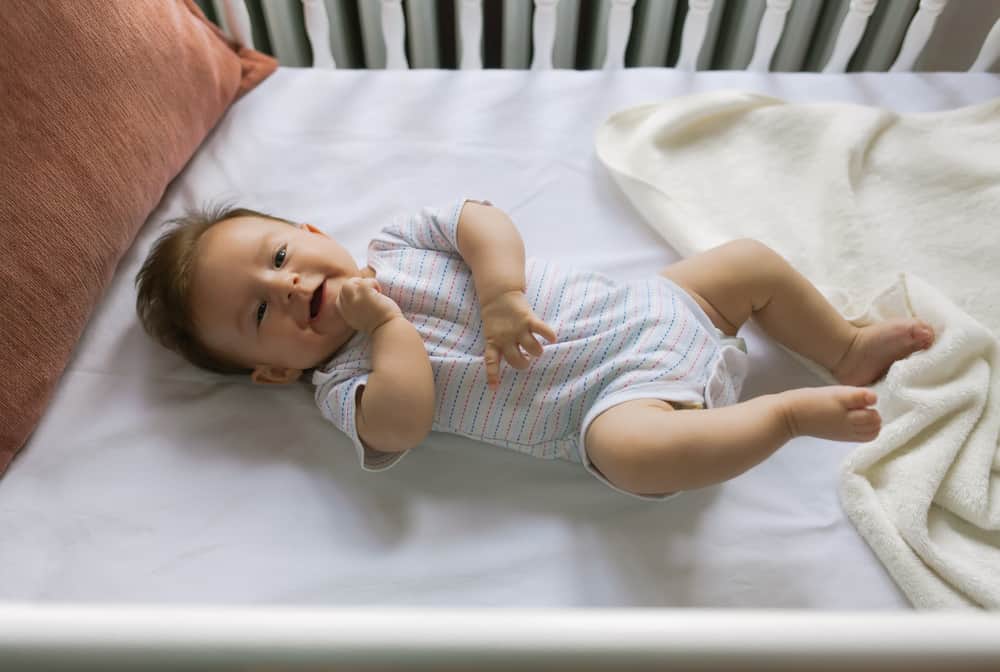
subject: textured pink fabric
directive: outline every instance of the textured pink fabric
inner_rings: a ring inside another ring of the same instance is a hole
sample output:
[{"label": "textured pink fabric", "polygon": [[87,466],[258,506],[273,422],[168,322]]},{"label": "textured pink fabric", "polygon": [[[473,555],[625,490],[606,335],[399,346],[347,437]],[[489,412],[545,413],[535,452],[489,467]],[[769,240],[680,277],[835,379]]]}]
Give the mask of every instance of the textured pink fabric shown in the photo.
[{"label": "textured pink fabric", "polygon": [[236,97],[256,85],[278,66],[272,58],[226,41],[191,0],[72,0],[4,0],[0,13],[0,363],[0,475],[34,430],[96,302],[100,299],[121,256],[167,187]]}]

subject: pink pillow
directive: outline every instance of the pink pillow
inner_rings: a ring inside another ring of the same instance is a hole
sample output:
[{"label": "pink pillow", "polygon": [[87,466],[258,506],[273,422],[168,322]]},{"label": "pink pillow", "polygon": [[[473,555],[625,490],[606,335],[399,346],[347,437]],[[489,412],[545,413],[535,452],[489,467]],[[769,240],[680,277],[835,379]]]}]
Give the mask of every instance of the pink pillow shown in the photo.
[{"label": "pink pillow", "polygon": [[0,246],[0,372],[0,475],[4,471],[36,426],[95,304],[100,300],[120,258],[168,186],[235,99],[255,86],[278,67],[273,58],[227,41],[217,27],[208,21],[192,0],[3,0],[0,10]]}]

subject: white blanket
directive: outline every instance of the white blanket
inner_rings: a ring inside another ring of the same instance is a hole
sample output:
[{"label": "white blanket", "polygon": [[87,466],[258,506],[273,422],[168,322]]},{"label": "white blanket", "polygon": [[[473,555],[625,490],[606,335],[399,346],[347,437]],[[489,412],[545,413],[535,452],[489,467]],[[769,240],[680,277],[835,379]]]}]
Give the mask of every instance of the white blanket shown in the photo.
[{"label": "white blanket", "polygon": [[857,447],[843,465],[839,493],[847,514],[915,607],[937,608],[969,606],[1000,608],[1000,309],[997,284],[1000,255],[1000,100],[944,112],[900,115],[884,109],[843,104],[793,104],[757,94],[725,91],[681,97],[665,103],[628,108],[610,117],[597,133],[597,153],[641,214],[681,255],[690,256],[737,237],[755,237],[779,251],[821,288],[839,310],[858,324],[899,315],[917,315],[934,325],[938,341],[929,349],[896,363],[876,387],[884,427],[877,440]]}]

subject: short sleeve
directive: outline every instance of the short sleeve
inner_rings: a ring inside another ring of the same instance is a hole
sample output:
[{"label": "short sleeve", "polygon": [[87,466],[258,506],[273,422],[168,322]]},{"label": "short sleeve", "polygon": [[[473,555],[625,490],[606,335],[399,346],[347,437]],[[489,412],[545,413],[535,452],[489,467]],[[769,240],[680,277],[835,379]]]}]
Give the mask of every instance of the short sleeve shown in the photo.
[{"label": "short sleeve", "polygon": [[390,453],[368,449],[363,444],[357,431],[356,418],[356,396],[359,387],[367,384],[369,371],[361,368],[340,367],[327,371],[317,370],[313,375],[313,382],[315,386],[315,400],[325,418],[350,437],[356,451],[360,465],[365,471],[380,471],[385,470],[396,464],[408,451]]},{"label": "short sleeve", "polygon": [[427,207],[412,215],[402,218],[383,229],[369,244],[369,252],[377,252],[403,248],[411,248],[444,252],[458,255],[457,230],[460,215],[465,203],[470,202],[491,205],[488,201],[478,201],[470,199],[462,199],[439,208]]}]

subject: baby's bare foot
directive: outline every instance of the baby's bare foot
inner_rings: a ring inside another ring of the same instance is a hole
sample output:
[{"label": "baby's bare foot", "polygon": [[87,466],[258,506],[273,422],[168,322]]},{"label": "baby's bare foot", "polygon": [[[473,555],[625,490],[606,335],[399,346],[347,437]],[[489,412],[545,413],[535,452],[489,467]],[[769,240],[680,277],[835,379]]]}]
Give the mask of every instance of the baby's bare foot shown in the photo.
[{"label": "baby's bare foot", "polygon": [[873,391],[864,388],[847,386],[827,386],[823,387],[797,389],[779,393],[779,399],[791,437],[806,435],[834,440],[863,442],[872,440],[877,437],[881,426],[880,414],[871,407],[878,399]]},{"label": "baby's bare foot", "polygon": [[906,357],[916,351],[928,348],[933,343],[935,334],[929,324],[915,318],[898,318],[880,322],[859,328],[855,338],[837,366],[832,371],[835,378],[840,382],[847,385],[868,385],[883,377],[893,362]]}]

